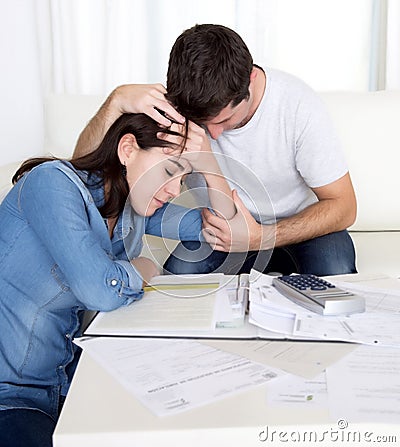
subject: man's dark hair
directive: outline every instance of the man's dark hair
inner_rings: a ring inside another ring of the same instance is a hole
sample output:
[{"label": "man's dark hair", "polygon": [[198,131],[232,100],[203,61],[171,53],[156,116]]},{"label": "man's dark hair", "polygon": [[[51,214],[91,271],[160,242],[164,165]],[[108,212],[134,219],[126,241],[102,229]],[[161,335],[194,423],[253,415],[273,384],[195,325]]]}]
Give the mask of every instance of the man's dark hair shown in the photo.
[{"label": "man's dark hair", "polygon": [[195,122],[200,123],[219,114],[222,109],[229,105],[235,106],[249,97],[249,90],[250,76],[253,66],[253,60],[248,48],[240,36],[234,31],[222,25],[201,24],[184,31],[177,39],[171,50],[170,54],[167,77],[167,97],[182,115]]}]

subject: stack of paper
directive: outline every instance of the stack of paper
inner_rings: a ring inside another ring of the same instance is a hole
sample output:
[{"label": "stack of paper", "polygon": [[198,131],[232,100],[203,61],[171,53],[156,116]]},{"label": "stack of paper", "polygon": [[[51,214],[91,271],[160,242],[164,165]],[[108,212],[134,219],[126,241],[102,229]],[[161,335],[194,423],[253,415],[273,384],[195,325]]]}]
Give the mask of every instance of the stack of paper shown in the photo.
[{"label": "stack of paper", "polygon": [[244,287],[236,276],[228,276],[221,274],[210,274],[206,275],[164,275],[153,278],[151,284],[145,288],[145,293],[143,299],[111,312],[100,312],[85,332],[90,335],[116,335],[177,336],[181,335],[192,336],[213,332],[218,328],[235,328],[243,325],[245,310],[247,306],[247,296],[242,293]]}]

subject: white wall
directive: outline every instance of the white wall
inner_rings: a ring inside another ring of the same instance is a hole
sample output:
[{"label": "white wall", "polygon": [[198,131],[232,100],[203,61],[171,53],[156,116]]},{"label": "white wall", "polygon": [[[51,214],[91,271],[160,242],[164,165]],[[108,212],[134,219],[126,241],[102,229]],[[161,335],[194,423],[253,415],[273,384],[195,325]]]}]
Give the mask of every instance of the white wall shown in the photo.
[{"label": "white wall", "polygon": [[34,25],[34,2],[23,0],[0,0],[0,48],[1,68],[0,97],[1,101],[0,116],[0,165],[20,160],[41,152],[43,144],[43,113],[39,63],[37,49],[37,42]]}]

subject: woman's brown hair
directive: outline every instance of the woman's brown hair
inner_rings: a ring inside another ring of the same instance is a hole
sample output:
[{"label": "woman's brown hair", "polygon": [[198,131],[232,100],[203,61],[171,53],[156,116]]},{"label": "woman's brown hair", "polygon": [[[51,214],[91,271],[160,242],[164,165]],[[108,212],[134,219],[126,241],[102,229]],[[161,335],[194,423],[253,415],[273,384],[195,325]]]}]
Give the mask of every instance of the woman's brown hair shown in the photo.
[{"label": "woman's brown hair", "polygon": [[[140,148],[146,150],[155,147],[170,147],[175,149],[179,147],[157,137],[157,133],[161,131],[166,134],[181,135],[167,128],[160,128],[159,124],[145,114],[122,114],[110,127],[97,149],[90,153],[80,157],[68,160],[77,171],[85,171],[96,174],[99,178],[99,187],[107,185],[109,190],[103,206],[99,210],[104,218],[116,217],[122,212],[129,193],[129,188],[118,155],[118,145],[121,138],[126,134],[133,133]],[[60,160],[55,157],[30,158],[21,165],[12,178],[13,185],[27,172],[36,166],[47,161]],[[182,136],[182,148],[186,140],[186,136]]]}]

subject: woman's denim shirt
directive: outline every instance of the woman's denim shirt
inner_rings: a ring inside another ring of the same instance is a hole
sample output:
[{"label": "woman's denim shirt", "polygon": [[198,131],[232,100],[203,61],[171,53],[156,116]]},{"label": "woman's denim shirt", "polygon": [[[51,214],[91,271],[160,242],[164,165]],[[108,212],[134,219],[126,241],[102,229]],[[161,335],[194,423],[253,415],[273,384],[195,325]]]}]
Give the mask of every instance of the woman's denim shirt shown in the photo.
[{"label": "woman's denim shirt", "polygon": [[111,311],[141,298],[143,294],[141,277],[128,260],[138,256],[142,248],[142,237],[144,233],[184,240],[198,240],[201,229],[201,218],[199,210],[190,210],[174,205],[166,205],[149,218],[137,216],[128,205],[117,221],[111,240],[106,223],[97,209],[104,203],[104,190],[98,178],[83,171],[75,171],[69,163],[60,161],[42,163],[23,176],[8,194],[0,206],[0,409],[28,407],[38,408],[56,419],[59,395],[66,395],[76,362],[74,337],[79,335],[80,319],[83,310]]}]

